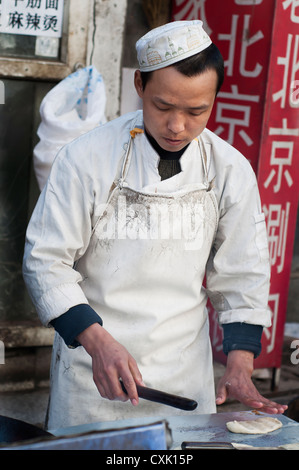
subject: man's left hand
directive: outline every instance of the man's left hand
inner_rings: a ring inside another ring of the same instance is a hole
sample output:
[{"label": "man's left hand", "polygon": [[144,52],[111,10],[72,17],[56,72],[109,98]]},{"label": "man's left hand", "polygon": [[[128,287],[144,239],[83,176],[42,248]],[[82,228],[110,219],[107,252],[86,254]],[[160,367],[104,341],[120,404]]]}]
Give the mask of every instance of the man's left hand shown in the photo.
[{"label": "man's left hand", "polygon": [[287,405],[282,405],[267,399],[260,394],[252,382],[251,377],[253,370],[253,364],[254,354],[248,351],[236,350],[234,351],[230,351],[227,358],[227,364],[225,374],[219,382],[217,388],[216,404],[219,405],[223,404],[228,398],[233,398],[247,406],[269,414],[281,414],[287,409]]}]

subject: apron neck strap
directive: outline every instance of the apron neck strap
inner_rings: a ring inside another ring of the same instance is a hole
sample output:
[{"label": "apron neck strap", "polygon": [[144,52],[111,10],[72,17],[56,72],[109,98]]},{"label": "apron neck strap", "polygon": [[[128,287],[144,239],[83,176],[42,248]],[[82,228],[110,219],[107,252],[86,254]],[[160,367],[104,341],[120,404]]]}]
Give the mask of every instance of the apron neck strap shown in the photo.
[{"label": "apron neck strap", "polygon": [[135,127],[130,131],[130,135],[129,140],[126,145],[126,150],[125,155],[123,161],[120,177],[118,181],[118,185],[121,189],[122,187],[127,175],[130,164],[131,156],[131,151],[130,153],[132,143],[132,139],[134,139],[135,138],[137,134],[141,134],[145,131],[141,128]]},{"label": "apron neck strap", "polygon": [[207,159],[207,155],[205,147],[201,136],[199,136],[198,141],[198,143],[200,151],[203,168],[205,177],[206,183],[209,183],[208,176]]}]

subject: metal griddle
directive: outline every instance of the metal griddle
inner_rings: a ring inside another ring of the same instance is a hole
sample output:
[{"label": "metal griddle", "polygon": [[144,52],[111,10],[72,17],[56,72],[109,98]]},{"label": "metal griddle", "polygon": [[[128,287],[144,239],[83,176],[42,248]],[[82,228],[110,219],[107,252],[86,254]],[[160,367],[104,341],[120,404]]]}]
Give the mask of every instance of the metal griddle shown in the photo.
[{"label": "metal griddle", "polygon": [[[106,450],[117,449],[133,450],[144,449],[160,450],[169,448],[175,450],[180,450],[187,443],[197,443],[200,449],[232,449],[231,442],[258,448],[275,449],[284,444],[294,444],[299,443],[299,423],[283,415],[275,415],[284,424],[281,428],[271,433],[264,435],[250,435],[230,433],[226,427],[226,421],[254,419],[258,416],[252,412],[247,412],[239,412],[198,415],[188,413],[182,416],[170,416],[166,418],[156,417],[118,421],[95,423],[50,431],[53,437],[41,436],[36,440],[18,442],[17,445],[13,445],[13,449],[71,449],[75,450],[100,449]],[[274,416],[272,415],[261,414],[265,416]],[[4,447],[0,445],[0,450]]]},{"label": "metal griddle", "polygon": [[[121,421],[95,423],[50,431],[56,436],[68,434],[68,435],[93,431],[114,429],[117,427],[121,429],[127,426],[137,426],[149,424],[162,419],[166,419],[172,435],[172,442],[171,449],[181,449],[182,442],[197,442],[209,444],[221,444],[220,448],[224,448],[223,444],[227,444],[234,442],[259,447],[270,447],[274,448],[284,444],[299,443],[299,423],[294,421],[283,415],[269,415],[267,414],[257,415],[250,411],[236,412],[199,415],[188,412],[182,416],[173,416],[136,419],[132,419]],[[226,422],[234,420],[242,420],[255,419],[261,416],[270,416],[278,418],[284,424],[281,428],[273,432],[266,435],[256,435],[234,434],[228,431],[226,427]]]}]

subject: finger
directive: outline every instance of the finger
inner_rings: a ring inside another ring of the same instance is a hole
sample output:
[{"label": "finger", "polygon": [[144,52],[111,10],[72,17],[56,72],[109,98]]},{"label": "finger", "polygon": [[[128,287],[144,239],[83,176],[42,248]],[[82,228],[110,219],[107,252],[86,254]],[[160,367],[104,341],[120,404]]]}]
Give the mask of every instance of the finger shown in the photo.
[{"label": "finger", "polygon": [[272,408],[276,408],[276,409],[285,411],[288,407],[287,405],[280,404],[269,400],[265,402],[265,406],[272,407]]},{"label": "finger", "polygon": [[130,400],[133,406],[134,406],[138,405],[139,401],[138,393],[137,391],[136,384],[132,376],[123,376],[122,379],[125,389]]},{"label": "finger", "polygon": [[217,391],[216,404],[219,405],[223,404],[226,400],[228,396],[228,392],[227,388],[229,385],[227,381],[224,385],[219,385]]},{"label": "finger", "polygon": [[279,406],[278,406],[274,408],[272,407],[266,407],[262,410],[266,413],[269,414],[282,414],[286,411],[287,407],[286,408]]},{"label": "finger", "polygon": [[130,356],[129,361],[129,369],[130,373],[127,376],[123,375],[122,380],[128,395],[131,402],[134,406],[138,405],[139,401],[139,398],[137,389],[136,384],[143,386],[145,386],[144,382],[143,381],[142,375],[135,360],[132,356]]},{"label": "finger", "polygon": [[145,384],[143,381],[142,375],[137,365],[136,361],[132,358],[131,359],[129,363],[130,370],[134,380],[138,385],[145,386]]},{"label": "finger", "polygon": [[[121,394],[122,392],[120,389],[117,393],[117,386],[115,386],[115,375],[117,376],[116,371],[111,368],[108,374],[101,372],[103,371],[94,365],[94,374],[93,378],[99,392],[102,397],[110,400],[114,400],[116,398],[117,394]],[[122,398],[125,399],[125,396]]]},{"label": "finger", "polygon": [[[109,374],[109,384],[108,386],[111,392],[109,395],[110,399],[125,401],[129,399],[134,406],[138,404],[139,400],[136,383],[143,384],[142,377],[138,369],[136,364],[132,366],[134,371],[132,374],[129,359],[128,363],[124,363],[119,365],[119,370],[116,374],[116,370],[115,370]],[[120,378],[124,386],[125,392],[121,385]],[[134,359],[132,362],[134,363]]]},{"label": "finger", "polygon": [[288,407],[285,405],[278,404],[278,403],[271,402],[269,403],[264,403],[262,407],[259,409],[266,413],[271,414],[281,414],[285,412]]},{"label": "finger", "polygon": [[113,386],[113,399],[116,400],[121,401],[123,402],[128,401],[129,397],[128,396],[124,391],[122,387],[119,379],[117,379],[117,383]]},{"label": "finger", "polygon": [[114,400],[118,400],[124,402],[128,400],[128,395],[124,393],[122,389],[118,379],[117,378],[116,383],[113,381],[109,382],[111,383],[101,381],[101,382],[95,380],[95,383],[99,392],[102,397],[108,399],[112,401]]},{"label": "finger", "polygon": [[285,405],[281,405],[275,402],[269,400],[265,398],[260,395],[256,398],[247,397],[243,397],[240,401],[250,407],[253,408],[259,409],[259,410],[269,414],[280,414],[284,412],[287,408],[287,406]]},{"label": "finger", "polygon": [[122,401],[124,402],[128,400],[128,396],[123,390],[120,383],[119,376],[120,375],[116,369],[112,369],[107,376],[109,380],[105,381],[106,386],[105,389],[107,394],[107,398],[111,400],[115,400]]},{"label": "finger", "polygon": [[102,397],[108,399],[112,399],[112,394],[109,387],[106,383],[104,385],[103,381],[100,381],[96,379],[94,379],[95,384],[99,392]]}]

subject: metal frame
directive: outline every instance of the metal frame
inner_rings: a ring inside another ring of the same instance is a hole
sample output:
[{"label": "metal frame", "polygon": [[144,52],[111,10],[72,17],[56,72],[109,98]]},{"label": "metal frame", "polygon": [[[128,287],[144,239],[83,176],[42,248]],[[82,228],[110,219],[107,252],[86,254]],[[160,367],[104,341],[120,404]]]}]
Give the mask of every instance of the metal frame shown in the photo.
[{"label": "metal frame", "polygon": [[23,78],[43,80],[61,80],[81,66],[85,66],[87,53],[88,37],[88,29],[90,13],[90,0],[64,0],[64,9],[65,13],[64,17],[63,34],[61,40],[61,60],[57,61],[23,58],[14,58],[0,57],[0,77],[7,78]]}]

